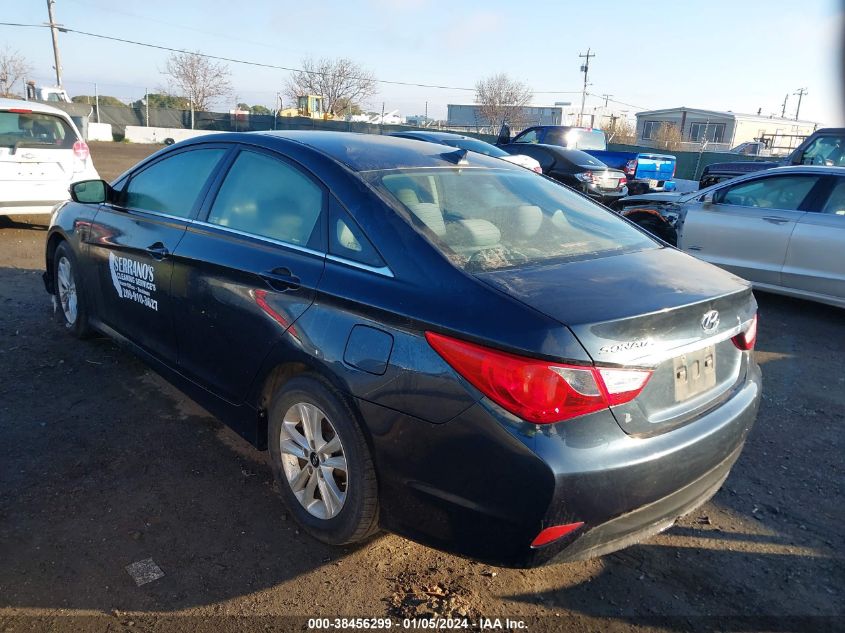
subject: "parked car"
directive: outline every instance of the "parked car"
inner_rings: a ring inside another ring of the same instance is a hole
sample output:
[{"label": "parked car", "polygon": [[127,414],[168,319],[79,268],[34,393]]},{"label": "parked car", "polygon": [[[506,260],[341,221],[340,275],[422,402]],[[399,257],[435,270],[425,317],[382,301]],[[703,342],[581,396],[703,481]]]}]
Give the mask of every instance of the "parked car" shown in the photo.
[{"label": "parked car", "polygon": [[442,144],[483,154],[503,159],[531,170],[537,173],[543,173],[538,161],[526,155],[511,154],[494,145],[472,137],[447,132],[431,131],[412,131],[393,132],[391,136],[418,140]]},{"label": "parked car", "polygon": [[525,129],[511,141],[509,127],[505,124],[501,129],[497,144],[503,147],[510,144],[538,144],[555,145],[570,149],[579,149],[595,157],[611,168],[623,171],[628,179],[628,190],[632,195],[650,192],[669,191],[674,190],[675,184],[673,180],[676,167],[676,156],[664,154],[608,151],[605,133],[599,129],[564,126],[536,126]]},{"label": "parked car", "polygon": [[45,284],[57,299],[59,320],[73,336],[103,332],[133,351],[256,445],[268,449],[282,498],[297,521],[313,536],[333,545],[359,541],[380,527],[437,547],[499,564],[522,565],[602,555],[660,531],[716,493],[738,457],[761,402],[761,377],[751,349],[756,336],[756,303],[747,282],[669,247],[583,196],[497,158],[407,139],[346,133],[299,131],[207,135],[163,149],[115,180],[76,183],[70,201],[57,210],[47,236]]},{"label": "parked car", "polygon": [[703,171],[698,186],[703,189],[718,183],[739,176],[780,166],[801,165],[817,165],[845,167],[845,128],[825,128],[816,131],[808,137],[794,150],[786,157],[778,161],[749,161],[714,163],[706,166]]},{"label": "parked car", "polygon": [[[671,242],[676,242],[679,248],[704,260],[722,267],[750,281],[759,289],[845,307],[845,167],[780,167],[740,177],[694,193],[673,197],[669,194],[634,197],[624,200],[622,213],[637,223]],[[675,234],[674,238],[665,237],[668,232]]]},{"label": "parked car", "polygon": [[90,155],[89,149],[70,117],[61,110],[47,105],[11,99],[0,99],[0,215],[32,214],[49,213],[57,203],[68,199],[68,188],[73,182],[99,178]]},{"label": "parked car", "polygon": [[605,204],[611,204],[628,193],[626,176],[622,171],[610,169],[598,159],[580,150],[568,149],[553,145],[527,144],[512,144],[501,146],[505,151],[524,154],[538,161],[544,174]]}]

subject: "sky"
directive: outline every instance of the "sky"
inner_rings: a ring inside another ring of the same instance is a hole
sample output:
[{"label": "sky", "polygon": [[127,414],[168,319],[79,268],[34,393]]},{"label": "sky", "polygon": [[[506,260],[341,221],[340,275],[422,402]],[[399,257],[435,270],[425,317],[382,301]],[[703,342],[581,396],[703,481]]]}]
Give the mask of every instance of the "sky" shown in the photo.
[{"label": "sky", "polygon": [[[476,81],[502,71],[533,89],[535,105],[551,105],[559,100],[579,104],[582,85],[579,54],[592,49],[589,93],[611,96],[617,108],[631,112],[681,106],[749,113],[778,114],[788,93],[787,116],[794,116],[798,98],[792,94],[801,87],[808,91],[801,104],[801,118],[829,125],[845,125],[842,100],[841,39],[845,22],[845,10],[838,0],[687,0],[659,3],[606,3],[535,0],[531,4],[509,0],[357,0],[350,2],[255,0],[240,3],[214,0],[146,0],[142,3],[107,0],[55,0],[56,21],[67,27],[164,46],[295,68],[307,57],[349,57],[380,79],[449,86],[441,89],[381,84],[365,109],[399,110],[402,115],[424,114],[427,103],[429,117],[445,118],[447,103],[472,103]],[[66,33],[59,35],[65,86],[71,95],[100,93],[129,101],[169,86],[163,71],[169,52]],[[219,109],[228,109],[239,101],[272,107],[288,76],[285,71],[230,63],[233,97]],[[33,68],[32,78],[42,85],[55,84],[49,29],[0,26],[0,46],[23,53]],[[5,0],[0,3],[0,22],[43,23],[48,20],[46,0]],[[588,97],[587,108],[605,102],[601,97]]]}]

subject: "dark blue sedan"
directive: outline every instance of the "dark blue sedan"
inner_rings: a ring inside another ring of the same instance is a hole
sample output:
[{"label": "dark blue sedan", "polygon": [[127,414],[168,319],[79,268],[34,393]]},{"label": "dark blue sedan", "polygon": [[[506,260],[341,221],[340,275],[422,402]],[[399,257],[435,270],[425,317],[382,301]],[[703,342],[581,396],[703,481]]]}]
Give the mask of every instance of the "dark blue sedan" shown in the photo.
[{"label": "dark blue sedan", "polygon": [[632,224],[566,188],[495,158],[414,140],[330,132],[268,133],[210,135],[164,148],[111,183],[88,181],[72,186],[72,200],[55,209],[47,242],[45,282],[63,326],[77,338],[100,332],[122,343],[259,448],[267,449],[290,513],[315,537],[332,545],[359,541],[381,528],[451,551],[491,562],[521,566],[601,555],[655,534],[714,495],[728,474],[755,418],[760,397],[760,372],[752,353],[756,332],[756,305],[747,282],[657,242]]}]

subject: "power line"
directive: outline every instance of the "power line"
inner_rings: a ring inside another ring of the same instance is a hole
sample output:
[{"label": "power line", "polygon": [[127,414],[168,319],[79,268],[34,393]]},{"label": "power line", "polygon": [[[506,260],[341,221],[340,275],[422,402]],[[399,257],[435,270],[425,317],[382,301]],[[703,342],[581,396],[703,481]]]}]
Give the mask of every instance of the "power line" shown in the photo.
[{"label": "power line", "polygon": [[[195,55],[210,59],[264,68],[317,75],[324,75],[328,74],[317,71],[309,71],[299,68],[295,68],[266,63],[214,55],[122,38],[79,30],[64,26],[58,27],[60,32],[80,35],[171,52]],[[477,88],[471,87],[461,87],[398,81],[394,80],[374,79],[376,83],[435,89],[475,92]],[[0,22],[0,26],[30,27],[37,28],[48,28],[49,25]],[[535,94],[576,94],[581,91],[557,91],[546,90],[542,91],[531,91]],[[362,77],[351,77],[357,79]]]}]

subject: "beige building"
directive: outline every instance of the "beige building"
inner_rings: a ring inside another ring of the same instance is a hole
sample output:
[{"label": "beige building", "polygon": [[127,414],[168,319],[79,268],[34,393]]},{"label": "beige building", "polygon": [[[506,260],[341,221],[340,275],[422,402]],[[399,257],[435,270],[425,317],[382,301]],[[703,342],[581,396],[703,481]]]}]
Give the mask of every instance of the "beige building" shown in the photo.
[{"label": "beige building", "polygon": [[637,123],[636,128],[638,144],[647,146],[653,141],[661,124],[673,124],[682,132],[682,150],[699,150],[703,143],[708,151],[725,151],[747,142],[762,141],[768,147],[771,154],[786,154],[820,126],[815,122],[772,117],[681,107],[641,112],[636,114]]}]

